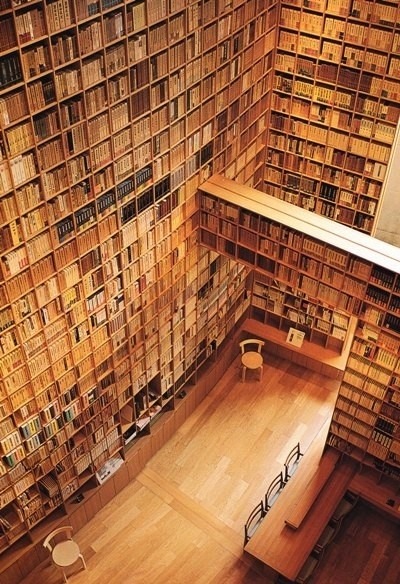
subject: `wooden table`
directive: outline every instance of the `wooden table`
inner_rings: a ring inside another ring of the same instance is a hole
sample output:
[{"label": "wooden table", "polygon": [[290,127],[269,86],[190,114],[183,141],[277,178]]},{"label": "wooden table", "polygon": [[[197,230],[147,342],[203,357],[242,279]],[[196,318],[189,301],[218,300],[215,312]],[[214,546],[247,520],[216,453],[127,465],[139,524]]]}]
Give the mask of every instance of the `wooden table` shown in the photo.
[{"label": "wooden table", "polygon": [[241,362],[243,367],[242,372],[242,381],[245,381],[246,368],[253,370],[260,368],[260,380],[262,379],[262,375],[263,359],[262,354],[256,351],[248,351],[243,353],[241,357]]},{"label": "wooden table", "polygon": [[299,528],[321,491],[325,486],[328,479],[334,470],[339,458],[339,452],[330,448],[323,456],[320,462],[312,474],[310,472],[310,477],[301,495],[291,506],[285,520],[286,524],[295,529]]},{"label": "wooden table", "polygon": [[[330,519],[337,505],[347,489],[356,470],[356,464],[349,459],[336,465],[337,456],[329,454],[330,449],[321,457],[325,442],[327,426],[325,424],[303,457],[294,475],[289,481],[246,546],[244,551],[258,559],[273,570],[291,580],[295,580]],[[296,529],[288,525],[288,521],[295,523]]]}]

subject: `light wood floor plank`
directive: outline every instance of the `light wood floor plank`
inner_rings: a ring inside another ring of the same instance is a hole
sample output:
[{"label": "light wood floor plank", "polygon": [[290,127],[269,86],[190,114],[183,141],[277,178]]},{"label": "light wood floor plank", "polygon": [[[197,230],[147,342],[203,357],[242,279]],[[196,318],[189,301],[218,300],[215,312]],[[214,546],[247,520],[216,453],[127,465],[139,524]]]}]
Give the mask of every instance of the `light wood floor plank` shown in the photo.
[{"label": "light wood floor plank", "polygon": [[[331,381],[293,364],[271,357],[266,364],[262,382],[250,378],[244,383],[240,382],[239,360],[235,361],[223,378],[172,438],[153,458],[142,473],[97,514],[76,536],[88,560],[88,571],[73,573],[70,581],[76,584],[147,584],[155,582],[162,584],[208,584],[224,582],[258,584],[267,580],[257,572],[258,566],[242,554],[243,525],[251,508],[262,497],[269,482],[280,470],[287,452],[298,439],[308,445],[332,411],[336,388]],[[57,581],[55,569],[46,566],[41,573],[38,569],[23,584],[36,584],[39,572],[41,584],[52,584]]]},{"label": "light wood floor plank", "polygon": [[[162,449],[151,460],[139,476],[102,509],[76,536],[87,559],[88,571],[74,572],[69,581],[76,584],[270,584],[258,564],[242,554],[243,525],[251,509],[263,496],[269,482],[281,469],[287,453],[298,440],[305,450],[332,413],[338,382],[273,356],[266,359],[262,383],[249,377],[244,384],[240,380],[239,359],[235,361],[214,389]],[[56,584],[61,581],[57,570],[47,562],[25,579],[23,584]],[[382,557],[385,553],[381,548],[369,565],[372,571],[383,570]],[[315,584],[357,584],[357,580],[329,579],[325,575]],[[369,584],[369,567],[365,566],[366,573],[357,572],[358,584]],[[397,573],[387,559],[385,570]]]}]

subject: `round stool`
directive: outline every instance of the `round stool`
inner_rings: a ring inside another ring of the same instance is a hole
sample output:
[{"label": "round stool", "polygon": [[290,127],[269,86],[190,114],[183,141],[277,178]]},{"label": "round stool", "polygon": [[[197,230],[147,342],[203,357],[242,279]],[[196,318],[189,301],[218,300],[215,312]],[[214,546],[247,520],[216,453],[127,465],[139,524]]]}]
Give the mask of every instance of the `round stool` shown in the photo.
[{"label": "round stool", "polygon": [[256,369],[260,369],[260,380],[262,379],[263,367],[263,358],[260,352],[253,351],[248,351],[243,353],[241,357],[242,369],[242,381],[245,382],[246,369],[250,369],[252,370]]},{"label": "round stool", "polygon": [[58,543],[54,548],[52,552],[52,558],[55,564],[61,567],[69,566],[76,562],[80,556],[80,550],[78,545],[75,541],[71,540],[65,540],[65,541]]}]

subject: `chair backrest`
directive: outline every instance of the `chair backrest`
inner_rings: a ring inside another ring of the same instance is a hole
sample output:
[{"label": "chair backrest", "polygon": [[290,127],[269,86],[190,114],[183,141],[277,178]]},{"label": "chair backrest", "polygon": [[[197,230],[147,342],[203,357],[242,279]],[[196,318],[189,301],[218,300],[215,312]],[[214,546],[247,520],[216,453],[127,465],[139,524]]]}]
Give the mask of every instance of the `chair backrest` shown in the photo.
[{"label": "chair backrest", "polygon": [[264,503],[261,500],[254,508],[251,512],[248,518],[244,527],[245,534],[244,541],[245,545],[250,539],[255,532],[258,526],[261,522],[265,515]]},{"label": "chair backrest", "polygon": [[265,343],[264,341],[257,339],[255,339],[251,338],[253,339],[248,339],[244,340],[239,343],[241,350],[242,355],[245,352],[248,345],[254,345],[257,351],[257,352],[261,353],[261,350]]},{"label": "chair backrest", "polygon": [[284,466],[285,470],[285,481],[286,483],[295,471],[301,456],[303,456],[302,451],[301,453],[300,443],[298,442],[295,447],[293,447],[287,456]]},{"label": "chair backrest", "polygon": [[265,495],[265,502],[264,504],[266,512],[268,511],[276,500],[281,491],[285,485],[285,484],[282,470],[272,481],[269,486]]},{"label": "chair backrest", "polygon": [[[61,539],[72,539],[73,530],[72,526],[63,526],[56,529],[51,532],[46,538],[43,543],[43,547],[44,547],[51,553],[54,547],[57,542],[53,540],[57,538],[60,542]],[[62,533],[64,536],[63,538],[57,537],[61,535]]]}]

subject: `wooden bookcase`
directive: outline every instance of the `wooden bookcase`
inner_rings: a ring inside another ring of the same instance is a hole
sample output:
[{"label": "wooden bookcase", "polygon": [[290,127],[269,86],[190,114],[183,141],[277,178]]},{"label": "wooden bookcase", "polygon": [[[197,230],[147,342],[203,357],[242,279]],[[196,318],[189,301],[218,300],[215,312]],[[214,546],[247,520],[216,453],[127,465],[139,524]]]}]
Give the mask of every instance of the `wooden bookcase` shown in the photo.
[{"label": "wooden bookcase", "polygon": [[[340,332],[333,331],[335,327],[357,318],[357,326],[351,330],[352,338],[347,340],[350,349],[327,440],[330,445],[384,474],[400,479],[400,265],[397,248],[325,218],[216,175],[201,186],[199,197],[200,240],[205,245],[254,268],[251,313],[255,319],[286,330],[289,326],[304,331],[311,342],[341,350],[347,326],[340,326]],[[321,331],[319,319],[323,320],[325,330]],[[294,318],[288,310],[303,316]],[[309,314],[309,306],[313,306],[313,314]],[[325,310],[330,317],[324,318]]]},{"label": "wooden bookcase", "polygon": [[18,584],[22,578],[30,573],[32,567],[48,557],[42,545],[43,540],[51,529],[67,524],[73,526],[76,531],[83,526],[130,481],[134,479],[152,456],[172,435],[191,414],[225,372],[238,353],[238,344],[241,337],[240,327],[235,327],[217,350],[213,352],[213,357],[204,362],[195,375],[191,379],[191,384],[186,384],[174,403],[174,407],[151,421],[151,431],[142,435],[140,439],[135,441],[134,446],[124,450],[124,463],[100,485],[94,480],[87,481],[79,492],[84,498],[71,497],[40,522],[36,523],[29,531],[21,535],[1,556],[1,575],[3,584]]},{"label": "wooden bookcase", "polygon": [[[338,247],[304,233],[270,217],[261,215],[249,209],[206,194],[216,183],[224,192],[241,193],[240,187],[219,177],[213,177],[200,187],[201,196],[200,209],[201,242],[225,254],[254,268],[252,292],[252,316],[261,323],[266,323],[287,333],[291,327],[303,332],[306,340],[320,346],[340,353],[346,343],[351,315],[359,314],[367,285],[366,280],[370,272],[370,264],[353,256],[349,261],[349,254]],[[255,200],[263,201],[262,195],[256,193]],[[265,205],[269,205],[270,197],[265,196]],[[293,206],[288,206],[290,213],[295,213]]]},{"label": "wooden bookcase", "polygon": [[390,157],[400,111],[400,34],[397,27],[400,17],[398,2],[375,0],[318,0],[307,2],[296,0],[282,0],[280,11],[276,56],[274,67],[274,87],[272,97],[263,190],[270,194],[364,232],[371,234]]},{"label": "wooden bookcase", "polygon": [[104,476],[122,475],[131,455],[150,437],[158,421],[176,411],[189,383],[193,383],[248,307],[246,267],[198,245],[195,198],[197,186],[216,170],[253,186],[261,181],[277,17],[276,0],[155,0],[149,3],[142,0],[0,0],[0,527],[2,565],[9,566],[21,550],[75,507],[76,494],[96,492],[89,500],[106,500],[110,490]]},{"label": "wooden bookcase", "polygon": [[[398,114],[398,12],[394,2],[317,1],[307,3],[266,0],[28,0],[0,0],[0,548],[3,566],[8,567],[65,516],[78,527],[122,485],[168,434],[171,419],[182,420],[182,396],[221,347],[250,304],[248,270],[257,267],[252,310],[256,319],[285,331],[291,326],[302,327],[309,341],[323,350],[340,351],[346,341],[346,320],[354,313],[360,320],[359,336],[379,349],[368,349],[382,367],[381,342],[386,347],[398,328],[398,269],[359,247],[341,252],[342,243],[302,234],[303,258],[310,266],[319,264],[325,284],[312,301],[304,299],[321,276],[295,261],[296,245],[287,239],[303,229],[297,224],[284,228],[285,220],[264,221],[257,210],[225,218],[205,207],[199,215],[207,250],[199,246],[195,191],[215,172],[251,187],[264,188],[273,194],[325,214],[357,228],[368,231],[376,209]],[[386,412],[397,412],[397,363],[390,385],[394,397],[379,398]],[[394,437],[381,461],[396,468],[398,439]],[[357,447],[332,424],[332,438],[342,450]],[[379,276],[380,268],[396,275],[389,287]],[[338,101],[332,105],[320,98],[333,90]],[[300,273],[301,298],[292,279]],[[364,47],[359,49],[358,32],[366,33]],[[103,476],[112,468],[116,475],[102,484]],[[78,493],[85,494],[84,505],[75,506]],[[270,159],[265,170],[265,148],[268,139]],[[322,252],[305,245],[319,240]],[[6,583],[18,582],[20,569]],[[369,426],[384,433],[378,420]],[[374,285],[365,280],[377,274]],[[364,359],[355,345],[352,353]],[[339,255],[327,257],[334,248]]]}]

